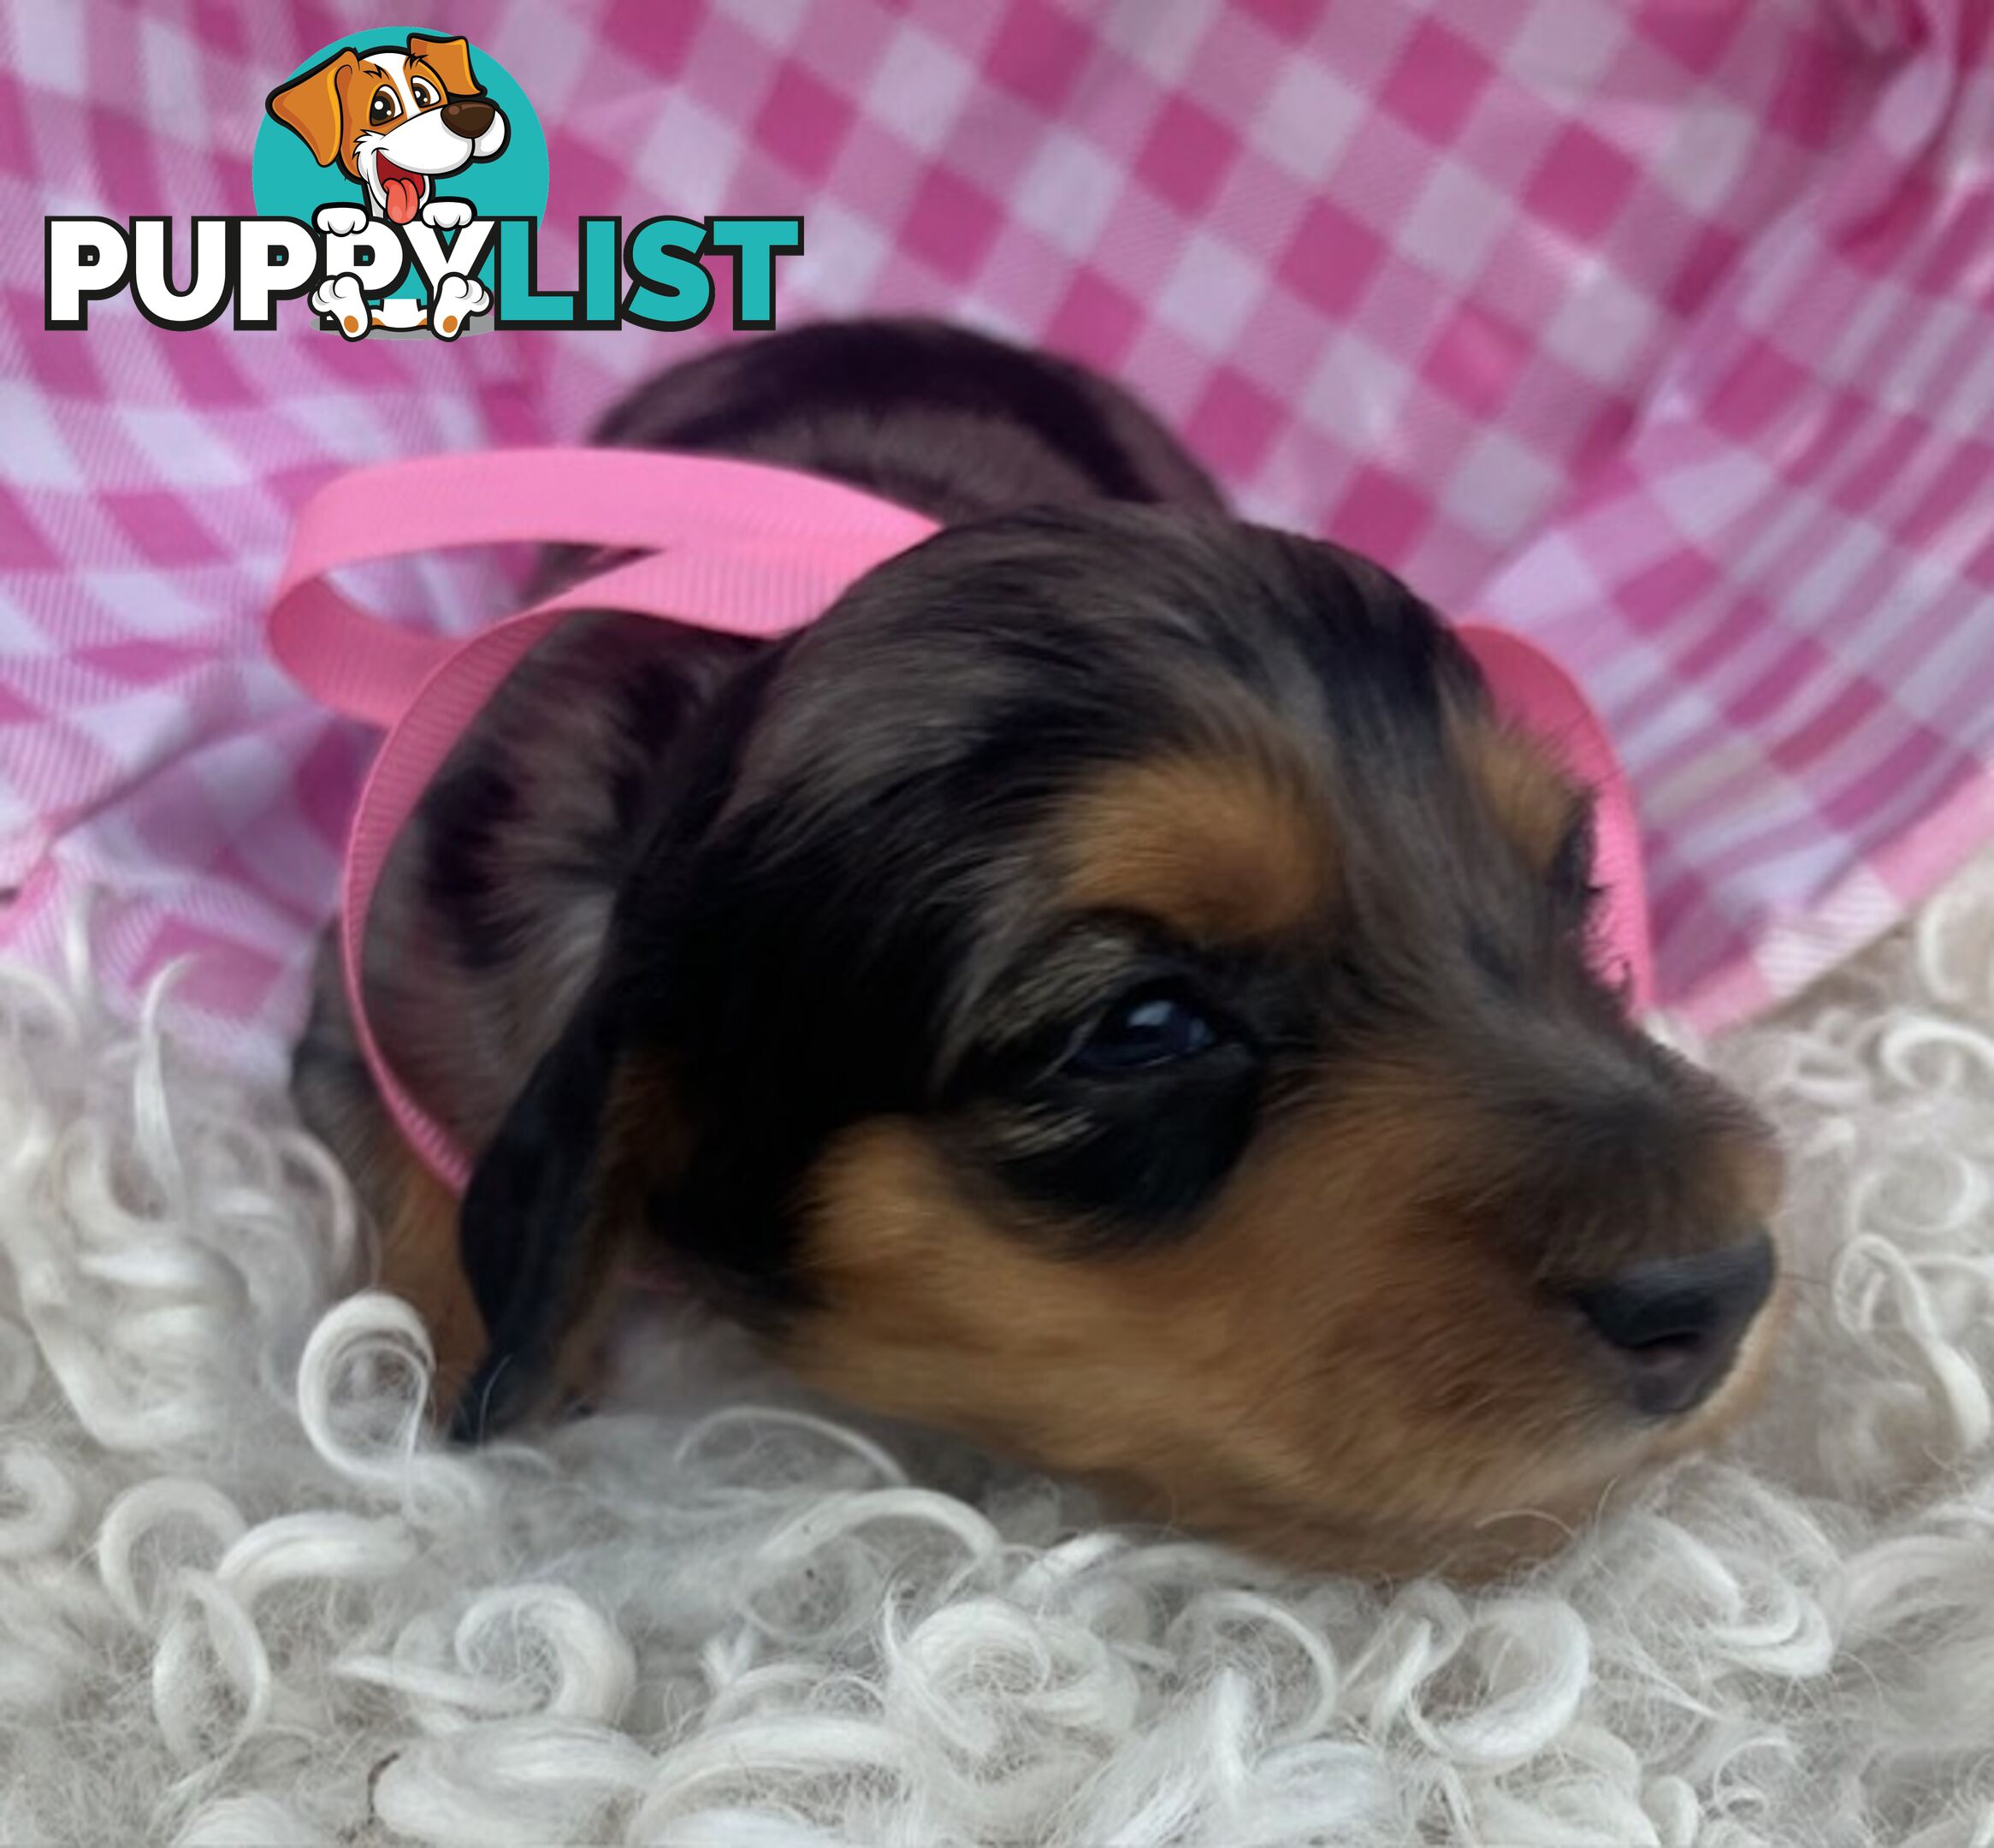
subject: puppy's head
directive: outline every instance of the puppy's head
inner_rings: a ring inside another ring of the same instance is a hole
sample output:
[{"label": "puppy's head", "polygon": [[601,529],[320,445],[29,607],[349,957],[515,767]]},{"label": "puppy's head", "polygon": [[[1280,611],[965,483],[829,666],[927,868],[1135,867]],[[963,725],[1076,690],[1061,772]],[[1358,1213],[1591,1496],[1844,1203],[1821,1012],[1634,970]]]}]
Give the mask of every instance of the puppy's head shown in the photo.
[{"label": "puppy's head", "polygon": [[865,1405],[937,1424],[1115,1488],[1134,1505],[1293,1558],[1370,1569],[1482,1568],[1549,1543],[1616,1478],[1707,1432],[1746,1389],[1762,1343],[1777,1158],[1741,1104],[1636,1031],[1589,963],[1589,805],[1535,745],[1503,728],[1459,643],[1400,584],[1335,548],[1227,522],[1130,509],[1015,517],[948,531],[867,577],[823,620],[738,674],[672,763],[591,992],[486,1152],[464,1205],[464,1256],[494,1347],[470,1414],[509,1416],[553,1389],[619,1252],[663,1246],[806,1378]]},{"label": "puppy's head", "polygon": [[348,47],[273,92],[266,103],[270,115],[299,134],[322,167],[335,163],[369,192],[377,213],[400,225],[411,222],[430,197],[432,180],[501,152],[506,139],[506,120],[484,92],[473,74],[468,44],[463,38],[439,40],[411,34],[405,48],[378,47],[361,52]]}]

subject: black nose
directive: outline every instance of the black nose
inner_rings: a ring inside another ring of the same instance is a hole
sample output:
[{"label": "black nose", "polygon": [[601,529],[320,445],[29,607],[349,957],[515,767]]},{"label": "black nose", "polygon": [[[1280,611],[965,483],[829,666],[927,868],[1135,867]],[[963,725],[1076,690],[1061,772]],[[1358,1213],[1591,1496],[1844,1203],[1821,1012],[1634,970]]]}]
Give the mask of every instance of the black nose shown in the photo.
[{"label": "black nose", "polygon": [[495,105],[482,98],[447,101],[441,112],[447,127],[464,139],[476,139],[489,127],[496,113]]},{"label": "black nose", "polygon": [[1650,1262],[1605,1282],[1573,1291],[1574,1299],[1595,1332],[1610,1346],[1623,1371],[1628,1396],[1637,1410],[1654,1417],[1680,1413],[1703,1401],[1722,1380],[1734,1358],[1743,1335],[1770,1295],[1777,1268],[1771,1238],[1763,1235],[1704,1256]]}]

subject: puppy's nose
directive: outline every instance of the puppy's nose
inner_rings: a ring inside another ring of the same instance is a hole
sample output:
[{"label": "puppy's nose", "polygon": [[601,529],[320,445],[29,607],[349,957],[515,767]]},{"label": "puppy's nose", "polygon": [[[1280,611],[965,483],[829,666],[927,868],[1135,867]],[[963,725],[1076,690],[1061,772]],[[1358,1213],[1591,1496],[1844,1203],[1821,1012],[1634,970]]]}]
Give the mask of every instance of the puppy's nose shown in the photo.
[{"label": "puppy's nose", "polygon": [[1708,1397],[1727,1372],[1744,1334],[1769,1297],[1777,1270],[1772,1241],[1762,1234],[1707,1255],[1645,1263],[1604,1282],[1575,1290],[1573,1298],[1593,1329],[1609,1346],[1622,1370],[1628,1397],[1637,1410],[1653,1417],[1684,1413]]},{"label": "puppy's nose", "polygon": [[467,139],[476,139],[489,127],[496,111],[494,104],[482,98],[447,101],[441,110],[446,126],[457,134]]}]

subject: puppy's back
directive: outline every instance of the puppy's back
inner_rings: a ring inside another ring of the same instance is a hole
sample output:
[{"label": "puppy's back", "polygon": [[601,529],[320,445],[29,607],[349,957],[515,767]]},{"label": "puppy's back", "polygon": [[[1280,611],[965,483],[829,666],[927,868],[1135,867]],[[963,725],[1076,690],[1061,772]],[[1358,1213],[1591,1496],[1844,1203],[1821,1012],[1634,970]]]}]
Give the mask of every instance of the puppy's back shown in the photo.
[{"label": "puppy's back", "polygon": [[688,450],[776,462],[845,480],[950,524],[1033,506],[1103,498],[1220,509],[1222,500],[1205,472],[1145,408],[1120,388],[1077,365],[941,323],[908,318],[819,323],[769,339],[727,346],[664,373],[624,399],[601,424],[595,440],[613,446]]}]

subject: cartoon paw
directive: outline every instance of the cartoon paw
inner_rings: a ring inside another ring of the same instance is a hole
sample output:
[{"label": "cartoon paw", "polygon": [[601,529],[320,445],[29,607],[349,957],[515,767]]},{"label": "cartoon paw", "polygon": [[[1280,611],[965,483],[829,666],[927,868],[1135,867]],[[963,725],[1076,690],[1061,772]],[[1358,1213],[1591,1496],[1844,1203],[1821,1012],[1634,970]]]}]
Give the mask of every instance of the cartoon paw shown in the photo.
[{"label": "cartoon paw", "polygon": [[320,207],[315,214],[314,222],[322,234],[336,236],[358,234],[366,228],[368,219],[367,212],[360,206],[340,204],[330,204]]},{"label": "cartoon paw", "polygon": [[342,272],[317,285],[309,298],[311,306],[322,315],[334,317],[344,337],[350,341],[364,337],[371,325],[371,317],[357,277],[348,272]]},{"label": "cartoon paw", "polygon": [[429,322],[432,332],[445,339],[454,339],[470,317],[484,312],[490,305],[489,291],[474,277],[451,274],[441,281],[429,305]]},{"label": "cartoon paw", "polygon": [[474,215],[473,206],[469,201],[450,198],[435,198],[423,207],[419,215],[423,223],[435,229],[456,229],[470,222]]}]

